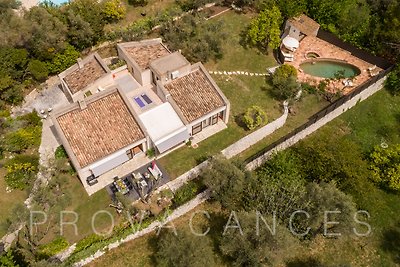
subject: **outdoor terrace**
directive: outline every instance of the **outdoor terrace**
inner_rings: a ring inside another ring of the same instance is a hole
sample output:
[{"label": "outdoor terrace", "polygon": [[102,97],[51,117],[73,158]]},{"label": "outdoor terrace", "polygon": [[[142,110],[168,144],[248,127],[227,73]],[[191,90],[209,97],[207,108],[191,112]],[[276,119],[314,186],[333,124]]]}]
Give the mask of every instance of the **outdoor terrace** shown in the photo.
[{"label": "outdoor terrace", "polygon": [[352,79],[353,86],[349,87],[345,87],[341,81],[334,81],[330,90],[339,90],[345,94],[350,92],[357,86],[368,80],[371,76],[370,67],[376,73],[383,70],[353,55],[350,52],[336,46],[316,37],[311,36],[307,36],[301,40],[299,48],[294,53],[294,61],[286,63],[294,66],[298,71],[298,79],[302,82],[307,82],[315,85],[325,78],[323,78],[312,76],[303,72],[299,66],[306,60],[308,60],[307,55],[309,53],[315,53],[321,58],[325,59],[342,60],[359,68],[361,73]]}]

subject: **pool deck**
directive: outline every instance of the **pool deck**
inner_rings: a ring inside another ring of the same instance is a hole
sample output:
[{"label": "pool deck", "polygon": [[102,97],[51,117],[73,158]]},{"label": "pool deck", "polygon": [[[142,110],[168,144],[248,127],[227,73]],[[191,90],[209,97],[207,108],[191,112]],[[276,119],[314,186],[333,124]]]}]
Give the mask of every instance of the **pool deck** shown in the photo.
[{"label": "pool deck", "polygon": [[[305,82],[316,85],[325,78],[323,78],[312,76],[305,73],[301,70],[300,65],[302,62],[311,60],[305,56],[310,52],[314,52],[318,54],[319,58],[323,58],[335,60],[340,60],[353,65],[359,68],[361,72],[360,74],[352,79],[353,86],[344,86],[343,82],[344,78],[338,81],[331,81],[327,88],[332,92],[340,92],[344,94],[348,94],[356,87],[371,78],[370,72],[368,69],[373,67],[374,65],[366,62],[354,56],[349,52],[316,37],[308,36],[301,40],[299,48],[294,53],[294,62],[287,62],[287,64],[293,65],[298,71],[298,81]],[[373,71],[375,73],[382,71],[379,67],[375,67]]]}]

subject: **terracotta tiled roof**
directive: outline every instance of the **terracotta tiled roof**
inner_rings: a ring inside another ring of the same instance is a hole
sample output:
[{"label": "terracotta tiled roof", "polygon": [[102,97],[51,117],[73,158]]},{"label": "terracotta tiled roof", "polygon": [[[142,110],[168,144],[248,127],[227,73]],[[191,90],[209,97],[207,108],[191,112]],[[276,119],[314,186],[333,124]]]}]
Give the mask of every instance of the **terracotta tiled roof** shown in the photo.
[{"label": "terracotta tiled roof", "polygon": [[307,16],[303,14],[297,17],[293,18],[292,18],[288,20],[291,24],[303,33],[307,35],[314,35],[315,32],[317,32],[320,26],[317,22]]},{"label": "terracotta tiled roof", "polygon": [[64,79],[68,86],[72,94],[74,94],[83,89],[91,83],[95,81],[105,74],[106,72],[99,62],[94,58],[87,63],[86,62],[82,68],[79,68],[67,75]]},{"label": "terracotta tiled roof", "polygon": [[86,166],[126,146],[142,139],[144,135],[122,98],[117,91],[111,94],[87,104],[85,109],[77,108],[58,117],[57,120],[81,167]]},{"label": "terracotta tiled roof", "polygon": [[154,60],[169,54],[171,53],[160,43],[156,43],[154,44],[142,45],[127,47],[125,47],[125,49],[132,59],[136,61],[136,62],[143,70],[148,68],[150,63]]},{"label": "terracotta tiled roof", "polygon": [[198,69],[184,76],[174,80],[167,84],[165,86],[189,123],[197,119],[216,109],[225,105],[221,97],[211,82],[201,69]]}]

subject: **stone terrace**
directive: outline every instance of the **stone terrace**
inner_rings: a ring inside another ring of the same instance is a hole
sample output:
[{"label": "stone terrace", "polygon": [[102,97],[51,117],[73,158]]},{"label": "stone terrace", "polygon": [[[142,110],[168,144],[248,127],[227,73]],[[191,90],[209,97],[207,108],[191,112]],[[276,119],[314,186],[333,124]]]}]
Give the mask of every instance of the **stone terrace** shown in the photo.
[{"label": "stone terrace", "polygon": [[[345,87],[341,81],[335,81],[328,87],[332,91],[340,91],[345,94],[351,92],[355,87],[360,85],[370,78],[370,74],[367,68],[373,67],[373,64],[368,63],[354,56],[349,52],[316,37],[310,36],[306,36],[300,43],[299,47],[294,54],[294,61],[287,63],[294,66],[298,71],[298,79],[302,82],[307,82],[311,84],[317,84],[324,79],[306,74],[300,69],[300,64],[307,60],[306,55],[310,52],[315,52],[322,58],[326,58],[338,60],[343,60],[357,67],[361,70],[361,73],[353,79],[353,87]],[[374,72],[378,72],[382,70],[376,66]]]}]

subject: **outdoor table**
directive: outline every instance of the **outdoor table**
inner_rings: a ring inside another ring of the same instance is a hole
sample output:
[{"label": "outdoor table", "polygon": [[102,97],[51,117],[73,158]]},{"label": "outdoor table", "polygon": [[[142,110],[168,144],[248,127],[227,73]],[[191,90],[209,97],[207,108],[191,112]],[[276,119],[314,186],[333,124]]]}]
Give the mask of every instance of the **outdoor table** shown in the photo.
[{"label": "outdoor table", "polygon": [[122,179],[117,179],[119,180],[114,181],[114,184],[118,191],[119,192],[125,195],[125,194],[129,193],[129,189],[125,183]]}]

